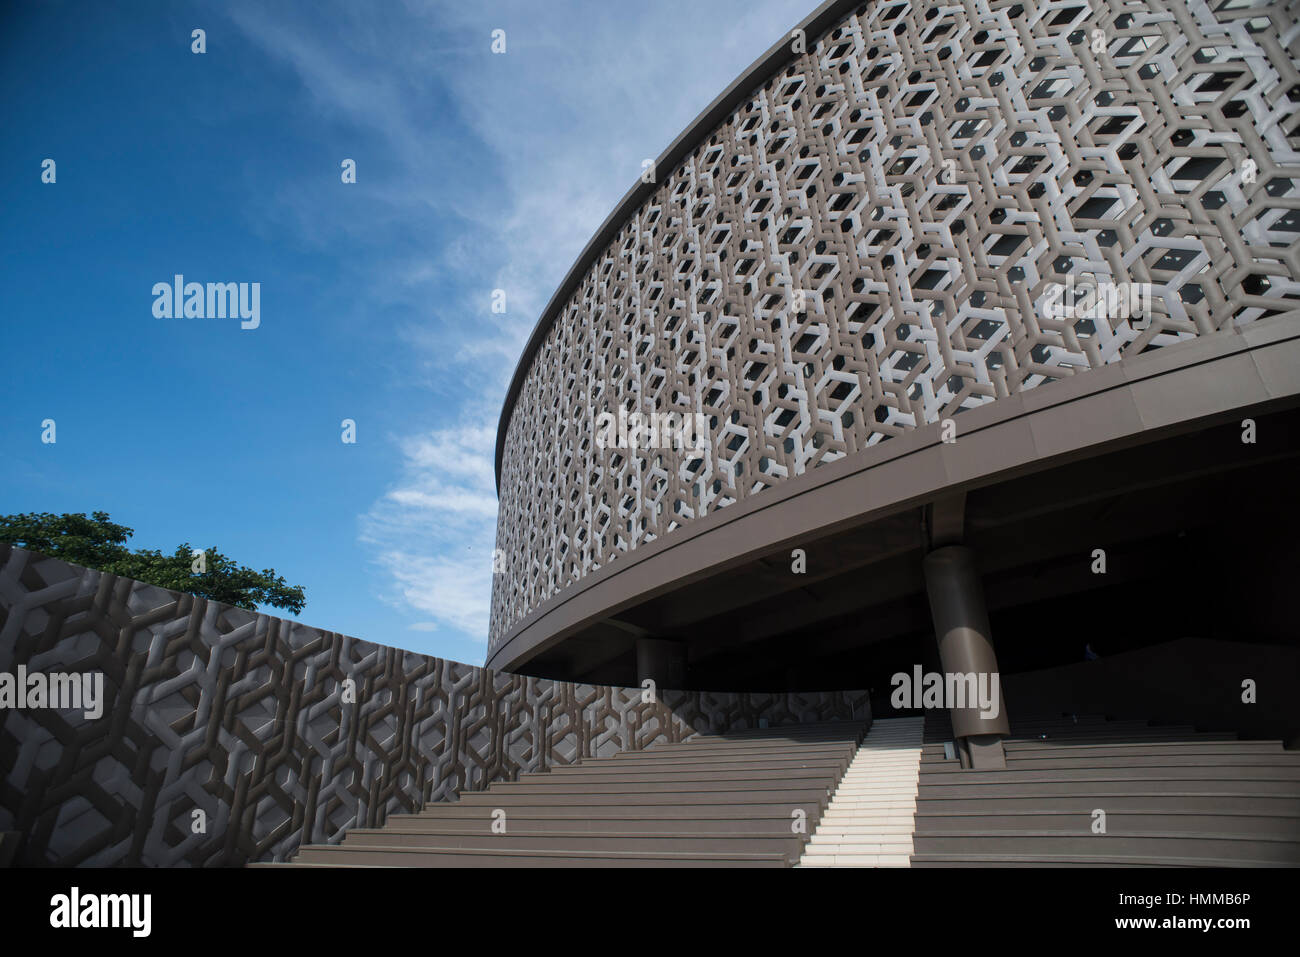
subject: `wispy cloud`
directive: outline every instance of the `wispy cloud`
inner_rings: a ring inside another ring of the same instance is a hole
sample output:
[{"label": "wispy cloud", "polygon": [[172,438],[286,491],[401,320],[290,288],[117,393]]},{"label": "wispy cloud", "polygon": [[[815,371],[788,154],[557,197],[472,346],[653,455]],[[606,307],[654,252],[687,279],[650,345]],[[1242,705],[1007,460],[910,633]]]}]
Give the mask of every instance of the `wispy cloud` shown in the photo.
[{"label": "wispy cloud", "polygon": [[[390,331],[402,352],[390,370],[409,385],[439,394],[435,428],[391,435],[402,452],[401,475],[360,518],[361,539],[392,584],[388,599],[412,611],[412,630],[451,629],[479,641],[486,640],[496,511],[493,459],[496,418],[514,363],[542,308],[591,235],[639,175],[643,159],[654,157],[747,65],[810,9],[810,1],[742,0],[704,4],[690,0],[643,5],[590,3],[565,9],[516,0],[487,6],[406,1],[402,7],[310,6],[310,17],[292,14],[283,5],[235,6],[228,15],[263,54],[280,59],[301,82],[308,109],[325,122],[342,124],[373,140],[372,161],[361,165],[356,189],[369,206],[365,222],[357,222],[354,209],[322,204],[304,189],[286,184],[273,215],[312,243],[347,241],[359,250],[353,280],[368,285],[369,301],[404,313]],[[488,309],[492,288],[506,290],[508,309],[503,316]],[[507,53],[490,53],[491,31],[506,29]]]},{"label": "wispy cloud", "polygon": [[[402,474],[390,490],[361,517],[361,537],[395,585],[393,600],[422,615],[421,625],[444,623],[476,641],[486,641],[491,583],[496,501],[492,463],[495,430],[479,406],[478,421],[424,434],[398,438],[403,457]],[[475,413],[465,410],[461,413],[466,419]]]}]

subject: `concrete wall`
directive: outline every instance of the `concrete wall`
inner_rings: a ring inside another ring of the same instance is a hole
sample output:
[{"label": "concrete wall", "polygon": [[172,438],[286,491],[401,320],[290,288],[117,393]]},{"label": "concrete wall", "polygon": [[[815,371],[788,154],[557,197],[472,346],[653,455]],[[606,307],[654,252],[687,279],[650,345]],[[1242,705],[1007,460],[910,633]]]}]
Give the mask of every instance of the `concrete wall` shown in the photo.
[{"label": "concrete wall", "polygon": [[[656,701],[643,702],[640,689],[575,684],[511,675],[395,649],[90,570],[0,544],[0,672],[104,674],[103,716],[47,708],[0,707],[0,832],[17,832],[16,863],[32,865],[231,865],[286,858],[302,843],[337,842],[350,826],[380,826],[388,814],[405,812],[527,772],[728,730],[870,716],[866,691],[759,694],[662,691]],[[349,678],[356,689],[353,702],[345,692]]]}]

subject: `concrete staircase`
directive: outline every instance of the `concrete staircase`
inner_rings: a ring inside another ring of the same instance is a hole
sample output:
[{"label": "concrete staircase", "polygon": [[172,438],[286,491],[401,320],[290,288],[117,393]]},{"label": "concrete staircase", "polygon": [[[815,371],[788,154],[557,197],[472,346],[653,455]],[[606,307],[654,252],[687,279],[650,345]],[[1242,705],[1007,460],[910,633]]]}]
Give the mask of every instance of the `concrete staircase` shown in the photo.
[{"label": "concrete staircase", "polygon": [[[707,737],[519,777],[409,815],[393,815],[384,827],[351,829],[340,844],[301,847],[288,866],[619,866],[623,867],[950,866],[1300,866],[1300,752],[1286,751],[1275,741],[1244,741],[1231,734],[1088,716],[1012,716],[1005,771],[965,771],[944,753],[952,732],[945,712],[875,722],[864,741],[864,722],[810,725]],[[1105,833],[1094,831],[1097,809],[1105,812]]]},{"label": "concrete staircase", "polygon": [[[956,759],[945,759],[943,742],[952,739],[947,714],[928,714],[916,806],[913,866],[1300,866],[1300,752],[1282,750],[1281,741],[1240,741],[1235,734],[1198,732],[1189,727],[1151,725],[1140,721],[1112,721],[1093,716],[1018,716],[1012,711],[1006,770],[983,772],[961,770]],[[1105,833],[1094,833],[1094,810],[1105,811]]]},{"label": "concrete staircase", "polygon": [[912,834],[922,748],[923,717],[876,720],[836,790],[800,861],[800,866],[908,867],[913,849]]},{"label": "concrete staircase", "polygon": [[[517,781],[492,784],[486,791],[462,793],[458,801],[433,803],[417,814],[391,816],[383,828],[349,830],[340,844],[303,846],[289,863],[269,866],[654,867],[787,867],[797,862],[833,791],[854,756],[866,726],[861,721],[797,726],[714,736],[520,776]],[[792,826],[802,811],[805,829]]]}]

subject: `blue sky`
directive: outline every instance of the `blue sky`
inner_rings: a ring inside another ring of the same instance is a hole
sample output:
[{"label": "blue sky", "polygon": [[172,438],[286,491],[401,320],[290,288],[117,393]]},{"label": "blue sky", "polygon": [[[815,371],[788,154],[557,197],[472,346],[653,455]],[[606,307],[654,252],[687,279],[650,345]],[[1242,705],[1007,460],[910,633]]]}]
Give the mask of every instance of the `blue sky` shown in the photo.
[{"label": "blue sky", "polygon": [[[496,506],[492,459],[496,423],[511,372],[540,311],[584,244],[639,173],[729,82],[812,9],[812,3],[757,0],[634,3],[275,2],[6,3],[0,14],[0,318],[7,393],[0,410],[0,512],[104,512],[136,530],[135,547],[215,546],[244,564],[273,568],[307,590],[305,623],[457,660],[481,663],[485,653]],[[261,324],[250,331],[231,320],[155,319],[151,289],[179,273],[196,282],[260,282]],[[357,183],[342,184],[340,163],[356,160]],[[57,443],[41,444],[44,419],[56,420]],[[340,440],[345,417],[358,424],[354,446]],[[195,28],[206,30],[207,53],[190,52]],[[506,30],[506,53],[490,52],[494,29]],[[40,182],[46,158],[56,162],[56,183]],[[497,288],[507,292],[504,315],[489,308]]]}]

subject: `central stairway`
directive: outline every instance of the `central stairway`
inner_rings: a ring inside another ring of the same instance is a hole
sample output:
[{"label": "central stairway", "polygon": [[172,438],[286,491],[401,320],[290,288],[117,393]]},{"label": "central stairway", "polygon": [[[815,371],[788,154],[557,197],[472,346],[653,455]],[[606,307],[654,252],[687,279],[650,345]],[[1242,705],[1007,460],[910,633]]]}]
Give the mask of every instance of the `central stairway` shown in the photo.
[{"label": "central stairway", "polygon": [[876,720],[835,792],[831,802],[807,846],[799,865],[803,867],[909,867],[924,723],[922,716]]},{"label": "central stairway", "polygon": [[391,816],[384,827],[350,829],[340,844],[302,846],[287,866],[624,867],[789,867],[796,862],[865,732],[865,721],[794,726],[696,738],[685,742],[520,776],[517,781],[493,783],[486,791],[464,792],[457,801],[432,803],[417,814]]}]

